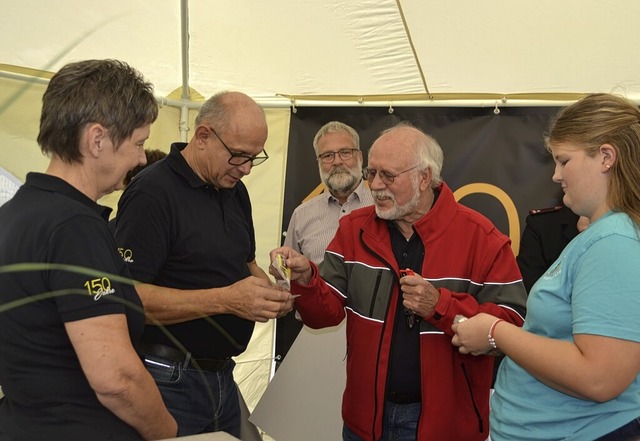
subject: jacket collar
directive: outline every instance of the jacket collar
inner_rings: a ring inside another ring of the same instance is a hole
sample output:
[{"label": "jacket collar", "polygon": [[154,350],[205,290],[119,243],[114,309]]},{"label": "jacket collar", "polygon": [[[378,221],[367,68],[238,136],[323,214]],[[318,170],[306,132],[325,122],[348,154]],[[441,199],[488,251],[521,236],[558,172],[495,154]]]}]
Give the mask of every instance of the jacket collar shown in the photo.
[{"label": "jacket collar", "polygon": [[[450,188],[444,182],[434,190],[440,193],[433,206],[426,214],[413,224],[413,227],[425,245],[436,240],[443,235],[446,230],[449,226],[458,208],[457,203]],[[362,224],[361,235],[364,242],[372,251],[393,261],[392,251],[389,245],[389,235],[388,224],[390,221],[379,218],[375,212],[375,206],[369,207],[370,213]]]}]

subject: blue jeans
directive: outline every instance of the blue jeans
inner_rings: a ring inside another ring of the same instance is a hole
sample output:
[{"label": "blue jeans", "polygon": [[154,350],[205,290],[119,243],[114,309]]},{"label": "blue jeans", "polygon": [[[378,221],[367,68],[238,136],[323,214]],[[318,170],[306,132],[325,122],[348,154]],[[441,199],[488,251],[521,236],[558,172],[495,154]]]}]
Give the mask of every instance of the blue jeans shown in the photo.
[{"label": "blue jeans", "polygon": [[[413,441],[417,440],[417,428],[421,410],[421,403],[399,404],[387,401],[385,407],[383,421],[383,432],[381,441]],[[355,434],[344,424],[342,433],[343,441],[364,441]]]},{"label": "blue jeans", "polygon": [[640,417],[631,421],[625,425],[597,439],[596,441],[635,441],[640,440]]},{"label": "blue jeans", "polygon": [[216,372],[211,372],[183,366],[183,364],[157,357],[145,355],[144,363],[154,379],[161,393],[163,400],[169,411],[177,421],[178,427],[178,436],[183,436],[203,433],[223,431],[240,438],[241,414],[237,386],[233,377],[233,369],[235,364],[232,360],[223,368]]}]

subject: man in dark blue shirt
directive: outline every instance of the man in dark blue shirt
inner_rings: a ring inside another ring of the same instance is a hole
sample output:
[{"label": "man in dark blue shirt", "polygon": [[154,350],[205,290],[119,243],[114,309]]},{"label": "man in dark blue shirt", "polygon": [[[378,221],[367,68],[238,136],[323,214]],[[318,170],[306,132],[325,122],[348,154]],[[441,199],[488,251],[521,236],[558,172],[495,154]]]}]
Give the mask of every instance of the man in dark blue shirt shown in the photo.
[{"label": "man in dark blue shirt", "polygon": [[239,438],[240,413],[231,357],[240,354],[246,349],[256,321],[265,322],[283,315],[292,309],[293,299],[290,293],[278,290],[255,260],[255,238],[249,195],[241,179],[269,157],[263,147],[267,137],[267,125],[263,111],[251,98],[239,92],[225,92],[212,97],[204,104],[195,121],[194,136],[188,144],[174,143],[167,158],[153,167],[143,170],[127,187],[120,200],[116,222],[116,240],[134,278],[143,283],[137,286],[147,313],[147,325],[140,350],[148,368],[154,376],[169,409],[178,421],[179,436],[223,430]]}]

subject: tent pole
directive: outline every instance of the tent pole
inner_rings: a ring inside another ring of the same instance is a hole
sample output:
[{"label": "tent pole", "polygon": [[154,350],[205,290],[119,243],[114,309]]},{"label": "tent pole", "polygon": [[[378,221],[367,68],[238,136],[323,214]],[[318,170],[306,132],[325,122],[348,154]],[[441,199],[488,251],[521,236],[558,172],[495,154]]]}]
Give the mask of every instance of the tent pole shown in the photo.
[{"label": "tent pole", "polygon": [[181,99],[182,103],[180,107],[181,113],[179,126],[181,141],[183,142],[187,142],[189,128],[188,123],[188,107],[186,103],[191,102],[191,95],[189,83],[189,17],[188,0],[181,0],[181,54],[182,76],[182,90]]},{"label": "tent pole", "polygon": [[187,136],[188,138],[189,127],[188,122],[189,124],[188,116],[189,118],[189,110],[187,106],[181,106],[180,119],[179,123],[181,142],[188,142]]}]

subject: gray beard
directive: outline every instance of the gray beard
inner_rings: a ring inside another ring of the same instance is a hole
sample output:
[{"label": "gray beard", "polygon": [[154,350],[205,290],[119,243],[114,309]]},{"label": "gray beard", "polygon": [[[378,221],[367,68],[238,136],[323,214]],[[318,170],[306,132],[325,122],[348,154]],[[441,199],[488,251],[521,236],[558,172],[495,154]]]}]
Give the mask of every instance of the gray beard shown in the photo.
[{"label": "gray beard", "polygon": [[331,192],[340,193],[344,193],[349,191],[355,186],[358,181],[357,177],[349,173],[339,172],[327,177],[324,182]]}]

